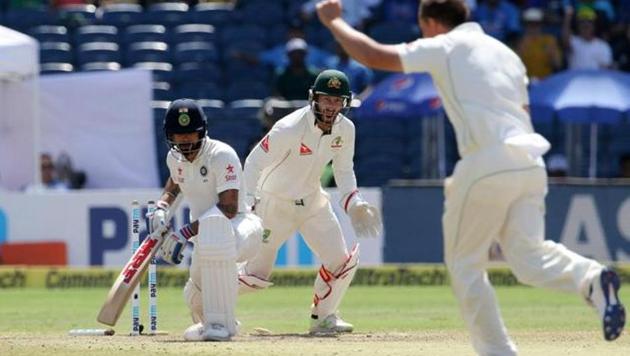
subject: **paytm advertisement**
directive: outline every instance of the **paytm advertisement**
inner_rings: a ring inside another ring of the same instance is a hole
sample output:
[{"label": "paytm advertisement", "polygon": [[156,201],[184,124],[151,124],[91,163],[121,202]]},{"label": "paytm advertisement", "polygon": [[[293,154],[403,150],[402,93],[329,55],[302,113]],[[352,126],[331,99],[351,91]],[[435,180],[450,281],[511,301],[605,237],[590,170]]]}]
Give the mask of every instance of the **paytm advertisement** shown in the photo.
[{"label": "paytm advertisement", "polygon": [[[147,201],[159,198],[161,190],[150,190],[45,192],[38,194],[30,194],[7,192],[0,192],[0,243],[43,242],[66,242],[68,266],[123,266],[131,256],[131,203],[135,200],[141,203],[144,215]],[[319,265],[318,261],[297,232],[295,237],[288,240],[279,251],[275,265],[291,267]],[[383,237],[375,239],[364,239],[360,240],[361,259],[363,265],[379,265],[383,262],[382,253]],[[340,195],[334,190],[330,190],[331,202],[341,224],[349,249],[357,242],[349,220],[339,205]],[[173,216],[172,224],[176,229],[189,222],[189,210],[184,201]],[[366,200],[378,207],[382,206],[380,189],[366,189],[362,189],[362,194]],[[185,262],[179,266],[185,268],[189,265],[192,245],[185,251]],[[141,238],[146,237],[146,224],[141,224]]]}]

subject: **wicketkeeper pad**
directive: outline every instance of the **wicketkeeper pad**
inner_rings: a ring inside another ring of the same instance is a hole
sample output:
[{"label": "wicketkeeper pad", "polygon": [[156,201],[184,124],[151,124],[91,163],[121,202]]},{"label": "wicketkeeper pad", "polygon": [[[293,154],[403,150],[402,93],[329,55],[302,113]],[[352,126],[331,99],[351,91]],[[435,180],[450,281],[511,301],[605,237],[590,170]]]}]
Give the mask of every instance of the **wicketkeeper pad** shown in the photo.
[{"label": "wicketkeeper pad", "polygon": [[341,301],[347,290],[356,272],[359,261],[359,246],[357,243],[350,253],[345,263],[334,271],[330,271],[322,265],[319,271],[314,284],[314,295],[312,309],[312,315],[316,315],[320,318],[324,318],[331,314],[336,313]]},{"label": "wicketkeeper pad", "polygon": [[211,214],[200,219],[199,232],[195,249],[195,257],[200,267],[203,311],[205,325],[220,324],[226,327],[232,336],[236,334],[235,315],[235,310],[237,298],[238,276],[236,262],[236,240],[231,221],[219,212],[215,214]]}]

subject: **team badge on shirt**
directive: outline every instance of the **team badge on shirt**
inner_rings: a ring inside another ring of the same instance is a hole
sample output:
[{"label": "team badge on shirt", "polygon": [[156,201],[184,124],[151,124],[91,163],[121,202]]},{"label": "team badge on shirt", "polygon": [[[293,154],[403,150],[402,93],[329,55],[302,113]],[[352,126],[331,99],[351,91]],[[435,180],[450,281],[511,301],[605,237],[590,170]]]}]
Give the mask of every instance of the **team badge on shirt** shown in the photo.
[{"label": "team badge on shirt", "polygon": [[341,148],[343,144],[343,140],[342,140],[341,136],[338,136],[334,138],[331,144],[331,148]]},{"label": "team badge on shirt", "polygon": [[300,149],[300,155],[310,155],[312,154],[312,150],[307,146],[303,143],[302,142]]},{"label": "team badge on shirt", "polygon": [[226,168],[226,172],[225,179],[226,182],[233,181],[237,179],[237,175],[234,172],[234,166],[233,166],[230,164],[228,164]]},{"label": "team badge on shirt", "polygon": [[201,176],[205,177],[207,174],[207,168],[204,166],[203,165],[200,169],[200,172]]}]

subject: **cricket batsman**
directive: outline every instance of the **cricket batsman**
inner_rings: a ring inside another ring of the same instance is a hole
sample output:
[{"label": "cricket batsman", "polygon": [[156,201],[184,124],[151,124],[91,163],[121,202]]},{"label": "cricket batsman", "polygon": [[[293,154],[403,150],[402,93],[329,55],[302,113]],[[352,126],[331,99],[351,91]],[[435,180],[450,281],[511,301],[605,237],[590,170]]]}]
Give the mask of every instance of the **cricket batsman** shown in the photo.
[{"label": "cricket batsman", "polygon": [[260,218],[246,211],[244,201],[242,173],[240,161],[235,151],[227,144],[207,137],[207,121],[204,113],[194,100],[180,99],[172,102],[165,115],[164,129],[170,149],[167,156],[167,163],[170,173],[162,195],[156,204],[158,209],[148,217],[153,231],[165,231],[168,227],[167,217],[169,210],[175,209],[181,195],[186,199],[190,207],[190,224],[168,234],[158,252],[164,261],[178,265],[183,258],[182,251],[187,241],[194,243],[189,280],[184,289],[184,296],[191,313],[194,324],[185,331],[184,338],[190,341],[227,341],[237,333],[235,311],[238,289],[237,263],[253,257],[257,253],[262,237],[262,228]]},{"label": "cricket batsman", "polygon": [[[336,182],[342,195],[341,206],[350,217],[357,236],[379,236],[382,228],[380,213],[377,208],[364,201],[357,188],[353,164],[355,133],[354,125],[343,113],[349,109],[352,99],[349,82],[345,74],[336,70],[326,70],[318,75],[309,93],[309,105],[297,110],[278,121],[247,157],[244,172],[248,203],[254,206],[255,213],[262,218],[264,230],[263,241],[259,254],[245,265],[242,275],[267,281],[271,273],[278,250],[285,241],[299,231],[312,251],[318,256],[322,263],[315,281],[310,330],[311,334],[349,332],[353,331],[353,325],[342,320],[337,314],[337,309],[356,272],[359,259],[358,245],[348,252],[339,222],[333,212],[329,197],[320,184],[320,177],[324,168],[331,160]],[[251,284],[250,291],[255,291],[265,287]]]}]

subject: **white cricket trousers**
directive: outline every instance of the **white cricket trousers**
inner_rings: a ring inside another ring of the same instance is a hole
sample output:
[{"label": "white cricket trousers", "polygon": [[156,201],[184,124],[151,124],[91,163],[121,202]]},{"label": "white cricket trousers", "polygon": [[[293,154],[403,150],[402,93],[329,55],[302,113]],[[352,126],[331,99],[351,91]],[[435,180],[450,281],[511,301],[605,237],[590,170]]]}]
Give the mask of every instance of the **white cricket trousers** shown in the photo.
[{"label": "white cricket trousers", "polygon": [[256,212],[262,219],[265,231],[262,245],[258,254],[248,262],[245,268],[247,273],[267,280],[272,272],[278,250],[285,241],[299,231],[309,247],[317,256],[321,262],[328,270],[333,271],[345,263],[348,256],[346,245],[337,217],[334,213],[327,194],[322,189],[299,200],[285,200],[267,193],[261,194],[261,200],[256,206]]},{"label": "white cricket trousers", "polygon": [[523,283],[586,296],[589,283],[604,268],[599,263],[581,256],[569,250],[561,244],[544,239],[545,196],[547,191],[547,175],[540,158],[534,159],[524,150],[506,145],[484,149],[467,156],[457,164],[454,174],[445,184],[445,206],[443,222],[445,260],[451,277],[453,289],[460,306],[461,312],[471,335],[473,345],[478,355],[516,355],[516,347],[510,339],[500,314],[495,295],[486,273],[489,247],[496,240],[500,245],[505,258],[517,278]]}]

